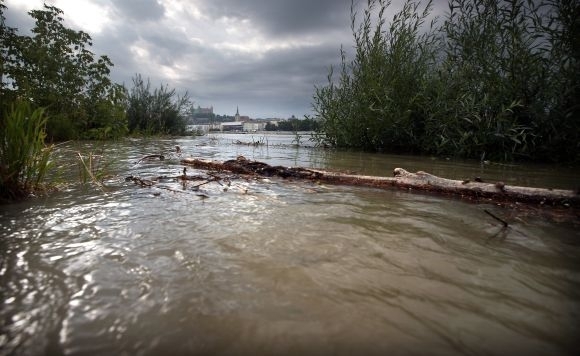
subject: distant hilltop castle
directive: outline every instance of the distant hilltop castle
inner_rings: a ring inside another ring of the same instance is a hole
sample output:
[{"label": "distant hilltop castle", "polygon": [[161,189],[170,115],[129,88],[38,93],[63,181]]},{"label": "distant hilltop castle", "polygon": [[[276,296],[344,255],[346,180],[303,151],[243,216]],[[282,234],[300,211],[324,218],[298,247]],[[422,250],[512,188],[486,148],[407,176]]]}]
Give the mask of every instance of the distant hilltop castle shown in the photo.
[{"label": "distant hilltop castle", "polygon": [[193,109],[193,114],[196,115],[212,115],[214,114],[213,110],[213,106],[211,106],[208,108],[203,108],[198,105],[198,107]]}]

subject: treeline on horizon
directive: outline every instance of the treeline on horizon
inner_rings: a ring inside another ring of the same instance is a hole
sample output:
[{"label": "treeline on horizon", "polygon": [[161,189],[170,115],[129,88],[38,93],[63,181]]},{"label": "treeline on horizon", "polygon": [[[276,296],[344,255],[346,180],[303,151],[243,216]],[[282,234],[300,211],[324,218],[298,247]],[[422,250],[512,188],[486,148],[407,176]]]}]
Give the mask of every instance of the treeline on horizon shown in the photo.
[{"label": "treeline on horizon", "polygon": [[457,156],[485,160],[528,160],[562,162],[580,162],[580,3],[576,0],[450,0],[445,15],[430,24],[426,23],[432,14],[432,1],[421,7],[421,1],[406,1],[401,10],[388,21],[385,17],[391,1],[369,0],[361,13],[351,5],[351,27],[354,40],[354,59],[348,59],[346,51],[341,47],[341,65],[337,68],[330,68],[327,85],[316,87],[313,99],[314,118],[319,122],[318,142],[335,146],[377,151]]}]

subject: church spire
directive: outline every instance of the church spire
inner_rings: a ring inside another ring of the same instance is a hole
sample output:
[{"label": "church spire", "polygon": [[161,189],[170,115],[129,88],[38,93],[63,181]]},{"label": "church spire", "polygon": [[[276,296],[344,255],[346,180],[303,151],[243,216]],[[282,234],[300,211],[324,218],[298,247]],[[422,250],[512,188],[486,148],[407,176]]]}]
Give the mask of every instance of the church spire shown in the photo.
[{"label": "church spire", "polygon": [[238,122],[240,121],[239,108],[238,106],[237,106],[235,118],[235,121]]}]

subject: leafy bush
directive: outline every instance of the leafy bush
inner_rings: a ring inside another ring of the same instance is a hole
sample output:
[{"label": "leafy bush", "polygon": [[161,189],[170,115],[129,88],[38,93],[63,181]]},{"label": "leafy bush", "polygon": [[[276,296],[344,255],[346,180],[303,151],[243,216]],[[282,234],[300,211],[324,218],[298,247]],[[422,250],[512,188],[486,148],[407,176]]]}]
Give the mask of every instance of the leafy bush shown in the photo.
[{"label": "leafy bush", "polygon": [[314,120],[309,118],[301,119],[292,118],[285,121],[280,121],[276,124],[271,123],[267,123],[265,127],[265,131],[312,131],[317,129],[317,122]]}]

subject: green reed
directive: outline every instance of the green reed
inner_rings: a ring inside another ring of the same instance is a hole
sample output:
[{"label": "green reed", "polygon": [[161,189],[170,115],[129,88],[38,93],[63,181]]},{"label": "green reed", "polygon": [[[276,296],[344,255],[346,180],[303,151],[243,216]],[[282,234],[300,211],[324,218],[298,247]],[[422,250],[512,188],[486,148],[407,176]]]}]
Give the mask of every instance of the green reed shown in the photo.
[{"label": "green reed", "polygon": [[0,123],[0,198],[4,200],[12,200],[24,197],[43,188],[43,181],[51,165],[50,158],[52,147],[45,144],[46,133],[45,128],[47,119],[42,108],[33,109],[29,102],[20,101],[12,104],[8,112],[4,114]]}]

